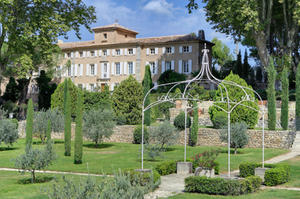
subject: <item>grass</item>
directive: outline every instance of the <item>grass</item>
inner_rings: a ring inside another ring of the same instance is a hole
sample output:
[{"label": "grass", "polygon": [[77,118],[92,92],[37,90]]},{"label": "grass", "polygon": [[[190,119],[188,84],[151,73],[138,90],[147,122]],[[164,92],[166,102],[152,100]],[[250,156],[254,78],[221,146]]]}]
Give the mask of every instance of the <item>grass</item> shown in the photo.
[{"label": "grass", "polygon": [[219,196],[203,194],[199,194],[193,193],[194,194],[189,193],[179,194],[175,196],[167,198],[170,199],[283,199],[281,198],[288,199],[299,199],[300,197],[300,192],[298,191],[278,190],[263,190],[256,193],[238,196]]},{"label": "grass", "polygon": [[[139,168],[141,167],[140,152],[140,145],[121,143],[107,143],[101,144],[99,148],[95,148],[92,142],[84,142],[83,153],[83,164],[73,164],[73,156],[68,157],[64,156],[64,144],[58,139],[54,147],[58,156],[52,165],[47,168],[47,170],[65,171],[72,172],[79,172],[101,173],[111,174],[118,169]],[[231,155],[231,170],[238,169],[238,165],[244,161],[259,162],[261,161],[261,149],[246,148],[240,150],[240,153],[236,155]],[[9,150],[1,151],[0,167],[5,167],[14,168],[14,159],[20,154],[24,153],[25,141],[24,139],[19,139],[17,144],[14,145],[15,150]],[[183,160],[184,152],[184,146],[172,146],[168,151],[163,153],[163,157],[159,158],[155,161],[151,161],[146,158],[144,165],[145,168],[152,168],[164,160]],[[190,158],[196,154],[204,151],[210,148],[216,148],[214,147],[187,147],[187,157]],[[287,150],[275,149],[265,149],[265,156],[267,160],[275,156],[288,152]],[[217,159],[220,164],[221,173],[227,170],[227,153],[221,153]],[[43,144],[37,144],[33,147],[43,147]],[[72,141],[72,156],[73,154],[74,144]],[[226,152],[226,148],[222,148],[222,150]]]},{"label": "grass", "polygon": [[[28,181],[30,177],[30,174],[21,175],[16,172],[4,171],[0,171],[0,198],[3,199],[43,199],[47,198],[47,192],[51,190],[51,186],[55,178],[58,182],[62,182],[62,175],[44,174],[37,174],[39,179],[49,179],[51,180],[43,183],[30,184],[32,183],[27,184],[23,184],[20,182]],[[86,179],[86,176],[80,176],[68,175],[65,177],[72,179],[73,182],[78,183]],[[100,182],[104,177],[92,177],[96,182]]]},{"label": "grass", "polygon": [[[299,187],[300,189],[300,156],[298,156],[296,157],[291,159],[283,162],[289,164],[291,167],[291,176],[290,181],[282,185],[282,186],[291,187]],[[300,196],[300,191],[299,194]]]}]

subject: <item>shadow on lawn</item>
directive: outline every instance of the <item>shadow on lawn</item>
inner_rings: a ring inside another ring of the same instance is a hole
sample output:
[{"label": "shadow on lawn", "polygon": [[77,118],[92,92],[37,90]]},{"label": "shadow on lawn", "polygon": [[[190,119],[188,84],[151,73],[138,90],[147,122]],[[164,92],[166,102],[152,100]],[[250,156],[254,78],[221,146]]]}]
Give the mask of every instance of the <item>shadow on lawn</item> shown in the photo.
[{"label": "shadow on lawn", "polygon": [[[32,143],[35,145],[45,145],[46,144],[46,140],[43,144],[42,141],[33,141]],[[62,144],[65,142],[62,140],[54,140],[54,144]]]},{"label": "shadow on lawn", "polygon": [[0,147],[0,151],[7,151],[20,149],[17,147]]},{"label": "shadow on lawn", "polygon": [[96,145],[97,144],[92,143],[94,144],[83,144],[84,147],[91,148],[99,149],[108,148],[114,146],[114,144],[105,143]]},{"label": "shadow on lawn", "polygon": [[[52,176],[37,176],[36,179],[35,184],[38,183],[44,183],[52,181],[52,180],[56,178]],[[30,178],[24,178],[19,180],[16,182],[19,184],[32,184],[32,179]]]}]

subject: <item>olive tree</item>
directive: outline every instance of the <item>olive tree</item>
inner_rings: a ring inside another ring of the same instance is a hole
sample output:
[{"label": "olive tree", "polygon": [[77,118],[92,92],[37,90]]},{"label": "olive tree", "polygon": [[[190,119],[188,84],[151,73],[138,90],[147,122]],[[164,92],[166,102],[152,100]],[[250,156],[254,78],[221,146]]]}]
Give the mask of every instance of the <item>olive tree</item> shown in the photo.
[{"label": "olive tree", "polygon": [[109,138],[113,133],[113,129],[115,125],[114,118],[114,116],[111,110],[107,109],[99,109],[97,110],[91,110],[85,113],[83,119],[83,128],[84,136],[88,139],[92,140],[94,142],[97,148],[98,144],[102,142],[104,138]]},{"label": "olive tree", "polygon": [[17,125],[15,123],[8,119],[3,119],[5,120],[0,120],[0,146],[2,142],[9,146],[13,146],[11,145],[17,140],[19,136],[18,137],[18,132]]}]

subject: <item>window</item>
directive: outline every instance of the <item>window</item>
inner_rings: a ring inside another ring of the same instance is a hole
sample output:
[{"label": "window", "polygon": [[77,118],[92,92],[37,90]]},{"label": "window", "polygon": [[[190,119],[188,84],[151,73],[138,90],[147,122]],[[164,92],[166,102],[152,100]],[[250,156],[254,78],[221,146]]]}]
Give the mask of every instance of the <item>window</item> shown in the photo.
[{"label": "window", "polygon": [[67,53],[67,57],[70,58],[71,57],[71,53],[69,53],[71,52]]},{"label": "window", "polygon": [[127,34],[125,34],[125,38],[127,38]]},{"label": "window", "polygon": [[79,56],[82,57],[83,57],[83,52],[81,52],[83,51],[79,52]]},{"label": "window", "polygon": [[104,63],[103,73],[104,71],[105,73],[108,72],[107,68],[108,70],[107,63]]},{"label": "window", "polygon": [[103,50],[103,55],[106,56],[107,56],[107,50]]},{"label": "window", "polygon": [[170,47],[166,47],[166,52],[169,54],[173,53],[172,52],[172,48]]},{"label": "window", "polygon": [[150,54],[155,54],[155,48],[151,48],[150,50]]},{"label": "window", "polygon": [[91,91],[95,91],[95,85],[94,84],[90,84],[90,89]]},{"label": "window", "polygon": [[120,63],[118,61],[116,64],[115,62],[116,70],[116,75],[120,75],[120,71],[121,73],[120,68]]},{"label": "window", "polygon": [[129,55],[133,55],[133,49],[131,48],[132,49],[128,49],[128,53]]},{"label": "window", "polygon": [[68,72],[68,76],[71,76],[71,67],[68,67],[68,71],[66,72]]},{"label": "window", "polygon": [[107,39],[107,33],[102,34],[104,35],[104,39]]},{"label": "window", "polygon": [[188,51],[189,53],[189,46],[183,46],[183,52],[187,53]]},{"label": "window", "polygon": [[182,61],[183,73],[189,73],[189,68],[188,61]]},{"label": "window", "polygon": [[171,62],[170,61],[166,61],[165,64],[166,70],[171,70]]},{"label": "window", "polygon": [[92,64],[90,66],[90,73],[91,75],[95,75],[95,66],[96,65]]},{"label": "window", "polygon": [[103,71],[102,78],[108,78],[108,63],[103,63],[103,70],[102,68]]},{"label": "window", "polygon": [[95,51],[90,51],[91,56],[94,57],[95,55]]},{"label": "window", "polygon": [[156,69],[155,66],[155,62],[149,62],[150,67],[151,69],[151,73],[154,74],[155,74]]},{"label": "window", "polygon": [[116,49],[116,55],[120,55],[121,54],[120,49]]},{"label": "window", "polygon": [[128,62],[128,72],[129,74],[133,74],[133,62]]}]

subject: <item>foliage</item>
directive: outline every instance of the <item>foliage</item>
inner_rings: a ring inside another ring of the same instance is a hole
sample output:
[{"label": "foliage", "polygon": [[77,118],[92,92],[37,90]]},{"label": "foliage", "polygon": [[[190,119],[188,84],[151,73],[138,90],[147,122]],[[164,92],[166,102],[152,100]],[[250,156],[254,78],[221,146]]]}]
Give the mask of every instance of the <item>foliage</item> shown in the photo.
[{"label": "foliage", "polygon": [[50,108],[51,106],[51,96],[54,92],[56,90],[57,86],[55,83],[50,83],[52,78],[50,78],[52,77],[43,70],[41,71],[40,72],[40,76],[36,78],[37,85],[39,89],[38,100],[38,106],[39,110],[46,109],[46,110]]},{"label": "foliage", "polygon": [[1,106],[0,107],[0,120],[2,120],[7,118],[7,114],[8,114],[6,110]]},{"label": "foliage", "polygon": [[262,67],[257,67],[256,70],[256,81],[261,82],[262,82],[263,76]]},{"label": "foliage", "polygon": [[[134,130],[133,135],[133,143],[136,144],[141,144],[142,142],[142,125],[138,125]],[[146,126],[144,126],[144,143],[148,143],[149,141],[149,134]]]},{"label": "foliage", "polygon": [[287,130],[288,128],[288,111],[289,93],[289,86],[288,73],[288,69],[286,68],[284,68],[281,75],[282,88],[281,103],[281,125],[284,130]]},{"label": "foliage", "polygon": [[213,67],[217,67],[215,66],[217,65],[221,67],[228,61],[231,61],[233,58],[232,54],[230,52],[230,48],[220,40],[215,37],[212,39],[212,43],[216,44],[212,47],[212,63]]},{"label": "foliage", "polygon": [[162,150],[158,144],[151,144],[147,143],[149,144],[145,145],[145,150],[146,154],[148,157],[150,161],[154,161],[156,158],[161,157],[162,157],[162,153],[161,155]]},{"label": "foliage", "polygon": [[221,129],[228,125],[227,122],[228,124],[228,117],[226,113],[224,112],[217,112],[216,115],[215,113],[211,119],[212,123],[213,123],[213,127],[216,129]]},{"label": "foliage", "polygon": [[6,101],[11,101],[15,103],[18,99],[19,95],[19,92],[17,84],[14,77],[10,77],[8,84],[6,85],[6,89],[4,95],[1,97]]},{"label": "foliage", "polygon": [[287,165],[280,165],[276,167],[266,170],[264,178],[265,179],[264,184],[268,186],[274,186],[288,182],[290,178],[290,167]]},{"label": "foliage", "polygon": [[31,146],[32,142],[33,125],[34,112],[33,108],[33,104],[32,99],[29,99],[27,111],[26,120],[26,146]]},{"label": "foliage", "polygon": [[[186,76],[183,74],[178,73],[172,70],[168,70],[164,72],[160,75],[160,76],[158,80],[158,84],[163,84],[175,82],[180,81],[184,81],[186,80]],[[161,86],[158,88],[158,92],[163,93],[164,93],[168,92],[171,87],[173,87],[173,85],[169,85],[165,86]],[[180,84],[180,85],[175,87],[172,91],[174,92],[176,88],[178,88],[182,91],[183,91],[185,86],[184,84]]]},{"label": "foliage", "polygon": [[74,117],[76,114],[76,104],[78,92],[79,89],[75,86],[71,80],[72,79],[66,79],[64,82],[60,83],[54,92],[51,96],[51,108],[53,109],[57,108],[62,112],[64,112],[64,105],[65,81],[67,81],[67,87],[69,91],[71,98],[71,105],[70,103],[71,109],[71,115]]},{"label": "foliage", "polygon": [[82,162],[83,148],[82,150],[83,140],[82,130],[83,114],[83,97],[81,93],[79,93],[77,100],[77,106],[76,119],[75,136],[74,155],[74,163],[77,164],[81,164]]},{"label": "foliage", "polygon": [[169,160],[170,161],[165,161],[159,164],[155,167],[155,169],[161,176],[162,174],[162,176],[171,174],[176,173],[177,167],[177,161],[173,161]]},{"label": "foliage", "polygon": [[300,63],[299,63],[297,68],[296,77],[296,130],[299,131],[300,129]]},{"label": "foliage", "polygon": [[10,145],[11,147],[13,143],[17,140],[19,136],[18,135],[18,131],[17,127],[15,123],[8,119],[3,119],[5,120],[0,120],[0,146],[2,142],[9,146]]},{"label": "foliage", "polygon": [[199,167],[211,169],[215,168],[217,165],[216,158],[218,157],[219,153],[219,151],[217,150],[207,150],[209,151],[205,151],[202,153],[196,154],[193,159],[193,166],[194,168]]},{"label": "foliage", "polygon": [[142,109],[141,105],[143,100],[143,90],[142,86],[133,76],[129,76],[126,80],[122,81],[118,87],[114,90],[112,97],[113,105],[113,109],[116,116],[117,117],[124,117],[126,120],[126,124],[137,124],[141,122],[141,115]]},{"label": "foliage", "polygon": [[91,110],[92,109],[96,109],[111,108],[111,98],[110,94],[109,87],[106,85],[103,91],[99,92],[92,92],[85,90],[83,90],[84,106],[84,110],[87,111]]},{"label": "foliage", "polygon": [[[175,117],[174,122],[174,126],[179,130],[184,130],[185,128],[185,112],[181,111],[183,112],[181,112]],[[191,119],[189,115],[187,114],[186,128],[190,128],[191,124]]]},{"label": "foliage", "polygon": [[198,119],[198,107],[197,102],[194,102],[193,105],[193,121],[190,133],[190,144],[191,146],[195,146],[197,143],[198,134],[198,130],[199,126],[198,127],[199,122]]},{"label": "foliage", "polygon": [[170,113],[169,109],[174,107],[174,103],[173,105],[171,102],[166,102],[162,103],[158,105],[157,104],[158,109],[164,116],[166,120],[170,120]]},{"label": "foliage", "polygon": [[[149,65],[146,65],[144,77],[142,84],[143,86],[143,90],[144,94],[143,96],[144,98],[150,89],[151,89],[152,85],[152,81],[150,67]],[[151,114],[151,109],[148,109],[148,110],[144,112],[144,124],[148,126],[150,126],[151,121],[150,112]],[[144,102],[144,107],[147,107],[150,103],[150,96],[148,95]]]},{"label": "foliage", "polygon": [[226,77],[232,72],[236,74],[235,69],[236,71],[236,62],[238,61],[234,60],[232,61],[228,61],[221,67],[220,72],[221,79],[224,79]]},{"label": "foliage", "polygon": [[[238,148],[242,148],[246,145],[248,144],[247,125],[245,122],[241,122],[239,123],[235,123],[230,125],[230,147],[233,148],[234,148],[234,153],[237,154],[237,150]],[[228,128],[225,127],[221,132],[220,137],[221,140],[228,143]]]},{"label": "foliage", "polygon": [[237,59],[235,63],[234,69],[234,73],[238,75],[239,77],[243,78],[243,66],[241,58],[241,52],[240,50],[237,56]]},{"label": "foliage", "polygon": [[57,109],[52,109],[54,110],[49,109],[46,111],[42,110],[38,112],[35,112],[34,115],[33,131],[34,135],[39,137],[41,140],[43,144],[47,136],[48,119],[49,120],[51,121],[51,126],[50,133],[53,132],[62,132],[64,129],[64,118],[62,113]]},{"label": "foliage", "polygon": [[27,171],[31,172],[32,178],[32,183],[35,183],[36,176],[35,175],[35,171],[37,170],[41,170],[49,166],[56,157],[55,153],[53,149],[52,142],[49,140],[46,145],[44,149],[34,149],[29,145],[26,146],[25,154],[18,156],[15,163],[15,167],[19,169],[21,169],[21,173],[23,174]]},{"label": "foliage", "polygon": [[160,182],[160,174],[155,170],[154,170],[150,172],[144,172],[132,170],[131,170],[124,172],[130,179],[131,184],[140,186],[144,188],[144,192],[146,193],[150,191],[152,191],[159,186]]},{"label": "foliage", "polygon": [[245,50],[244,57],[243,66],[243,70],[241,71],[243,71],[242,75],[243,73],[242,77],[246,82],[250,84],[252,82],[250,81],[249,80],[249,75],[251,68],[250,64],[248,62],[248,54],[247,50]]},{"label": "foliage", "polygon": [[83,117],[83,128],[84,136],[89,139],[95,142],[96,146],[103,141],[104,138],[109,138],[113,133],[113,128],[115,127],[115,123],[113,120],[113,114],[111,110],[105,109],[103,110],[99,109],[97,110],[91,110],[85,113]]},{"label": "foliage", "polygon": [[204,176],[200,177],[201,176],[192,176],[185,179],[185,191],[188,192],[204,193],[208,194],[221,195],[237,195],[249,193],[257,191],[260,187],[261,181],[260,177],[256,176],[249,177],[245,179],[241,180],[233,179],[213,178],[209,178]]},{"label": "foliage", "polygon": [[272,59],[268,68],[267,67],[268,77],[268,86],[267,90],[268,106],[268,126],[269,130],[275,130],[276,126],[276,104],[275,89],[276,71],[274,67],[274,64]]},{"label": "foliage", "polygon": [[[257,110],[259,109],[257,101],[251,102],[253,101],[244,101],[239,105],[231,112],[230,121],[232,123],[240,122],[245,121],[249,128],[254,128],[258,121],[258,114]],[[224,110],[228,110],[227,103],[217,102],[222,100],[227,101],[227,98],[225,90],[223,87],[226,87],[230,101],[237,102],[241,101],[245,95],[243,90],[237,86],[227,84],[223,84],[216,92],[215,100],[214,104],[218,106],[223,108]],[[231,74],[224,79],[229,82],[233,82],[241,86],[246,87],[245,91],[250,99],[255,99],[255,95],[250,85],[249,87],[246,82],[237,75]],[[216,116],[220,112],[224,112],[219,108],[215,106],[211,106],[209,109],[210,118],[212,122]],[[244,107],[246,106],[250,106],[252,108]]]},{"label": "foliage", "polygon": [[[190,83],[190,87],[188,91],[189,93],[189,95],[194,96],[192,97],[201,101],[206,101],[213,100],[215,94],[215,90],[207,90],[202,86],[201,86],[196,83],[192,83],[191,85]],[[191,102],[190,104],[192,104]]]},{"label": "foliage", "polygon": [[[65,79],[64,84],[65,84],[64,89],[64,127],[64,136],[65,152],[65,156],[71,156],[71,124],[72,120],[71,115],[71,100],[70,91],[68,88],[68,81],[69,80]],[[78,95],[77,93],[77,95],[76,98]],[[76,99],[77,101],[77,98]]]},{"label": "foliage", "polygon": [[[255,168],[262,167],[262,164],[260,163],[249,162],[245,162],[239,165],[240,177],[244,177],[244,178],[246,177],[255,175]],[[282,166],[281,164],[264,164],[264,167],[267,168],[276,168]]]},{"label": "foliage", "polygon": [[151,141],[155,144],[159,145],[159,150],[162,150],[171,145],[175,144],[177,140],[179,135],[177,131],[175,130],[174,126],[169,123],[169,121],[165,121],[157,126],[154,126],[150,128],[149,132],[150,138],[150,143]]},{"label": "foliage", "polygon": [[49,118],[48,121],[46,133],[47,141],[51,140],[51,129],[52,129],[51,125],[51,121]]}]

